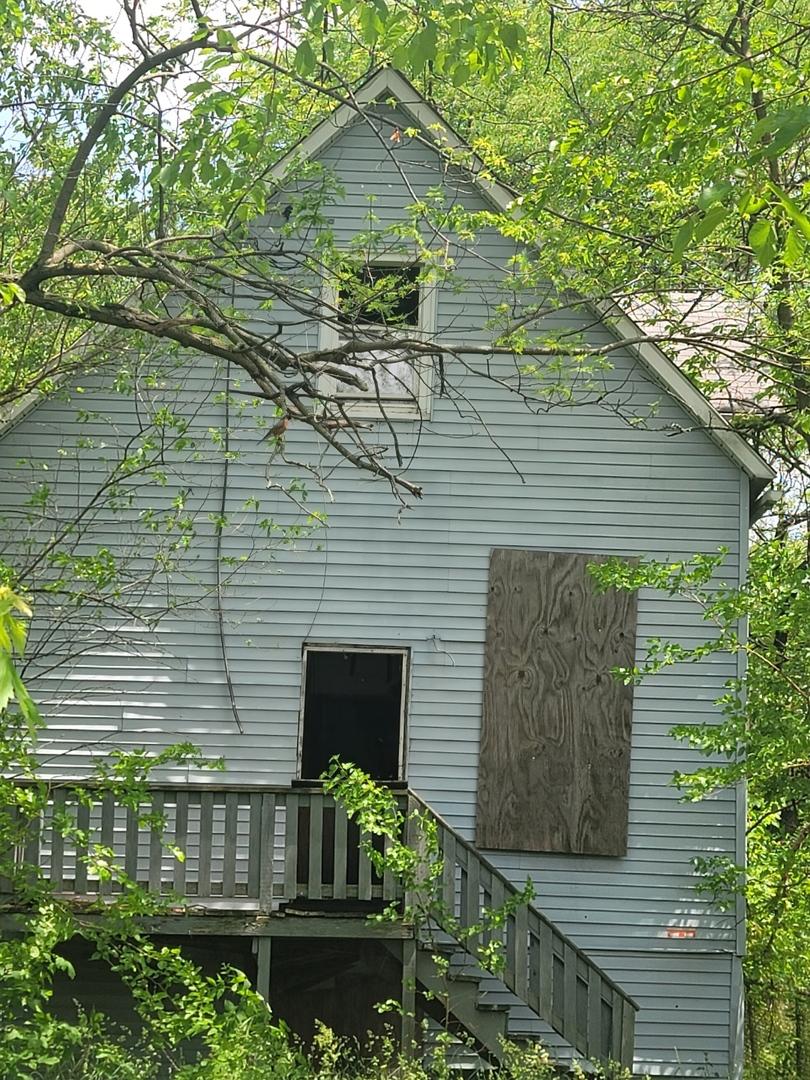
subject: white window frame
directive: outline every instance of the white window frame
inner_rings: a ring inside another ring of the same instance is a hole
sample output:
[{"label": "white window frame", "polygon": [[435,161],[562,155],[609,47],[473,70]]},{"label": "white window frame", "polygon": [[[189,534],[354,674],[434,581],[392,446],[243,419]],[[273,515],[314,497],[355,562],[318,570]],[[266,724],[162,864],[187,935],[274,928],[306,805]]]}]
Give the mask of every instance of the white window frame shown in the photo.
[{"label": "white window frame", "polygon": [[407,735],[407,707],[409,698],[411,667],[411,649],[407,646],[364,645],[339,643],[304,642],[302,648],[302,659],[296,770],[299,780],[310,782],[311,778],[303,777],[303,754],[304,720],[306,704],[307,660],[309,652],[373,653],[402,656],[402,679],[399,720],[399,736],[397,774],[397,783],[405,782]]},{"label": "white window frame", "polygon": [[[339,380],[327,374],[319,377],[319,390],[326,397],[340,397],[345,393],[345,408],[348,415],[366,419],[393,419],[417,421],[430,419],[432,406],[434,365],[432,354],[412,359],[416,391],[411,400],[382,400],[382,404],[374,397],[352,399],[350,386],[341,391]],[[409,337],[430,341],[435,334],[437,318],[437,284],[424,282],[419,282],[419,302],[417,326],[388,330],[392,337]],[[340,331],[335,318],[339,300],[337,283],[333,279],[325,281],[321,292],[322,308],[318,345],[321,350],[336,349],[340,344]],[[394,269],[415,264],[417,260],[409,260],[406,254],[387,253],[368,259],[368,266]]]}]

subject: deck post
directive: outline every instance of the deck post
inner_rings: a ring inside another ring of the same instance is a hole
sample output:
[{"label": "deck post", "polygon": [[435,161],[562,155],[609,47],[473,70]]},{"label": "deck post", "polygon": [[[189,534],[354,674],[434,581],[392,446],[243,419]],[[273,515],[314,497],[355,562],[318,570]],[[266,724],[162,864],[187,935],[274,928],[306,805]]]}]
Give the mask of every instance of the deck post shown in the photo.
[{"label": "deck post", "polygon": [[401,1042],[403,1054],[408,1055],[416,1054],[416,975],[417,945],[415,937],[410,937],[402,940],[402,985]]},{"label": "deck post", "polygon": [[269,1005],[270,1001],[271,948],[272,936],[257,936],[254,940],[256,949],[257,963],[256,990]]}]

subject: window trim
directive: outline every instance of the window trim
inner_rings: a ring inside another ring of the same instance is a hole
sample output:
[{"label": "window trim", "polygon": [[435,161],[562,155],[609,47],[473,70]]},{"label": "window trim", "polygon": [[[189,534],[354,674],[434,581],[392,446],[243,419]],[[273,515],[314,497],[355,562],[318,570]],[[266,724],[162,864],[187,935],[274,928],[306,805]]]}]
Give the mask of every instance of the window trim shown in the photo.
[{"label": "window trim", "polygon": [[309,652],[342,652],[371,653],[402,656],[402,680],[399,719],[399,733],[396,783],[403,783],[406,779],[406,769],[408,729],[408,705],[410,698],[411,666],[411,650],[410,646],[388,645],[351,644],[341,642],[330,642],[304,641],[302,647],[301,677],[295,774],[297,781],[316,784],[319,780],[303,777],[303,755],[304,721],[306,703],[307,659]]},{"label": "window trim", "polygon": [[[366,419],[396,419],[418,421],[430,419],[432,410],[434,366],[430,354],[413,362],[416,391],[411,401],[394,400],[380,404],[374,399],[347,399],[344,406],[348,415]],[[437,283],[419,282],[419,316],[417,325],[401,331],[392,330],[392,336],[400,335],[429,341],[435,335],[437,318]],[[340,342],[340,331],[338,326],[326,321],[338,306],[338,289],[334,279],[326,279],[321,288],[321,318],[319,328],[319,349],[324,350],[337,348]],[[368,259],[367,266],[394,269],[416,264],[417,260],[408,258],[406,253],[384,253]],[[319,388],[326,397],[337,394],[338,380],[331,376],[320,375]]]}]

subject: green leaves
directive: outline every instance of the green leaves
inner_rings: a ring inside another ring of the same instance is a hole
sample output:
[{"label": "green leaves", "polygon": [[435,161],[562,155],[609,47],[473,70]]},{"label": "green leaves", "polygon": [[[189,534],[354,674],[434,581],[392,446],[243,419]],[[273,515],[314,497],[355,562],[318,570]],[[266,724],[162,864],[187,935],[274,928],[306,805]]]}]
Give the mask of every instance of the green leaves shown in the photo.
[{"label": "green leaves", "polygon": [[429,20],[423,29],[414,36],[408,49],[412,69],[416,73],[422,72],[428,63],[435,58],[438,38],[438,27],[434,22]]},{"label": "green leaves", "polygon": [[760,144],[750,156],[749,161],[755,163],[763,159],[773,159],[785,153],[810,127],[810,105],[802,105],[780,111],[765,117],[756,124],[751,133],[751,144]]},{"label": "green leaves", "polygon": [[23,619],[30,619],[32,612],[27,602],[7,586],[0,586],[0,715],[6,710],[12,701],[16,703],[30,732],[34,731],[41,721],[35,704],[16,669],[14,655],[22,657],[25,649],[28,628]]},{"label": "green leaves", "polygon": [[302,76],[308,76],[312,74],[316,68],[317,60],[311,44],[305,37],[296,50],[294,65],[295,70]]},{"label": "green leaves", "polygon": [[751,226],[748,232],[748,241],[760,265],[764,268],[770,266],[776,256],[777,246],[777,236],[771,221],[765,218],[758,218]]}]

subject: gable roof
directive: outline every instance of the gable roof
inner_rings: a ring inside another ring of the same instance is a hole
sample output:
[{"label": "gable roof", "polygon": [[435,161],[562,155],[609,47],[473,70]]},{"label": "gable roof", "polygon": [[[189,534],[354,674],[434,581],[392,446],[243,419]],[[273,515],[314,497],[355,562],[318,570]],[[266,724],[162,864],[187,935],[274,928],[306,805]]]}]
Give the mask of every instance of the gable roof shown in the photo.
[{"label": "gable roof", "polygon": [[[485,164],[404,75],[392,68],[382,68],[369,77],[355,92],[350,103],[340,104],[276,163],[269,176],[280,183],[294,164],[313,159],[333,142],[373,104],[392,100],[413,122],[423,137],[439,151],[463,152],[465,170],[486,202],[497,211],[518,217],[520,210],[515,205],[516,192],[494,178]],[[612,301],[587,301],[589,307],[609,326],[628,342],[627,347],[652,380],[675,398],[696,423],[751,479],[752,503],[773,481],[775,473],[759,454],[735,431],[704,395],[655,342],[646,339],[645,330]],[[0,436],[34,407],[41,398],[33,393],[0,415]]]},{"label": "gable roof", "polygon": [[[313,159],[339,137],[370,105],[391,100],[411,119],[423,137],[439,151],[456,151],[464,154],[464,167],[487,203],[498,212],[518,216],[520,212],[515,203],[517,192],[495,179],[484,163],[404,75],[391,68],[382,68],[369,77],[354,94],[352,103],[341,104],[275,164],[271,177],[280,183],[294,164]],[[648,340],[646,331],[613,301],[586,301],[593,312],[628,343],[628,348],[652,380],[675,398],[700,427],[751,479],[753,494],[757,495],[773,481],[775,474],[769,465],[729,424],[706,397],[655,342]]]}]

